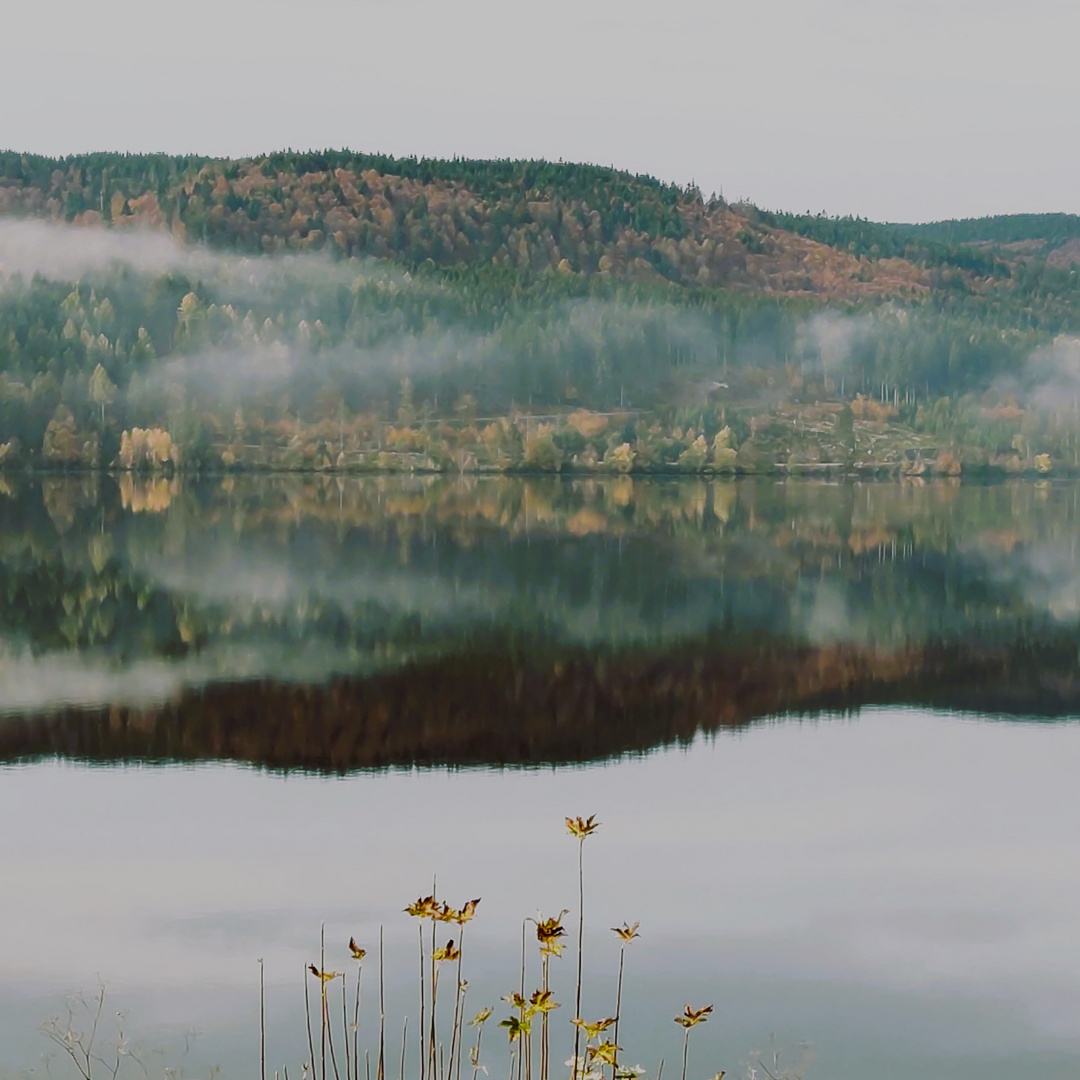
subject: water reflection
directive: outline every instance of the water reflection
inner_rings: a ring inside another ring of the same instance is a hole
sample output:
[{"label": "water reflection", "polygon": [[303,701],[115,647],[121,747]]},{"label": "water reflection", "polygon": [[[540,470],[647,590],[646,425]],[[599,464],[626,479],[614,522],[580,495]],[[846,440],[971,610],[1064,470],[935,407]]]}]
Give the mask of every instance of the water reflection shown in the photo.
[{"label": "water reflection", "polygon": [[902,485],[600,479],[233,477],[204,482],[89,475],[31,481],[7,476],[0,500],[0,712],[0,749],[9,758],[56,752],[92,757],[243,757],[269,765],[340,769],[397,762],[582,760],[650,746],[773,713],[894,701],[1053,715],[1072,713],[1079,695],[1080,565],[1076,543],[1079,488],[1072,484],[969,486],[948,481]]},{"label": "water reflection", "polygon": [[[470,969],[478,1007],[508,991],[523,917],[573,904],[575,862],[560,828],[561,813],[599,812],[606,831],[592,850],[595,980],[585,988],[597,1016],[608,1012],[616,956],[603,928],[641,918],[645,935],[631,962],[633,1052],[649,1067],[672,1048],[671,1018],[687,1001],[718,1004],[700,1047],[699,1076],[735,1066],[773,1030],[790,1047],[811,1039],[824,1077],[936,1075],[951,1080],[1003,1080],[1030,1070],[1061,1080],[1080,1069],[1080,926],[1075,915],[1077,806],[1072,778],[1080,725],[1009,722],[1067,717],[1080,710],[1080,486],[834,485],[819,483],[408,478],[232,477],[199,483],[90,476],[36,480],[7,476],[0,492],[0,760],[23,763],[0,773],[0,859],[6,875],[0,898],[0,1070],[41,1068],[37,1025],[67,991],[107,978],[143,1042],[182,1045],[188,1026],[206,1032],[185,1069],[252,1072],[258,956],[268,960],[272,1063],[304,1057],[297,977],[325,917],[330,941],[373,940],[383,922],[392,956],[413,959],[413,929],[399,909],[438,878],[448,897],[485,896]],[[532,765],[589,762],[588,768],[369,770],[387,765]],[[289,775],[214,765],[146,770],[127,762],[251,762]],[[414,1006],[412,982],[391,978],[387,1002],[396,1018]],[[95,770],[54,757],[119,765]]]},{"label": "water reflection", "polygon": [[[329,779],[232,768],[102,769],[52,762],[6,770],[0,777],[0,819],[20,824],[0,834],[5,887],[0,895],[0,1071],[40,1064],[37,1025],[68,988],[93,988],[100,972],[129,1016],[133,1044],[182,1046],[185,1030],[199,1028],[187,1075],[203,1075],[216,1063],[231,1077],[257,1071],[257,958],[266,959],[271,1017],[268,1060],[296,1071],[305,1051],[300,971],[317,954],[320,919],[327,920],[328,964],[341,970],[350,934],[369,946],[386,925],[388,1011],[398,1038],[403,1015],[415,1017],[416,925],[400,910],[438,878],[440,893],[451,899],[483,895],[479,917],[469,928],[470,1013],[517,986],[521,918],[576,904],[576,849],[562,828],[561,813],[596,812],[604,824],[587,849],[586,1016],[611,1013],[618,954],[610,926],[641,919],[643,935],[628,958],[626,1024],[619,1041],[654,1074],[659,1057],[678,1061],[679,1035],[671,1019],[686,1003],[716,1003],[714,1019],[695,1035],[690,1075],[698,1080],[724,1066],[741,1079],[740,1061],[773,1033],[791,1051],[805,1038],[815,1046],[813,1077],[933,1076],[948,1080],[1009,1080],[1037,1065],[1040,1078],[1068,1080],[1080,1070],[1080,920],[1075,901],[1080,878],[1075,852],[1080,806],[1073,793],[1080,726],[979,722],[903,710],[866,711],[856,720],[772,723],[639,758],[573,769],[389,771]],[[557,1001],[573,1000],[574,959],[567,954],[551,966]],[[487,1065],[495,1077],[506,1064],[505,1038],[491,1038]],[[569,1032],[565,1007],[554,1014],[560,1053]],[[375,1015],[369,999],[363,1038],[372,1047]]]}]

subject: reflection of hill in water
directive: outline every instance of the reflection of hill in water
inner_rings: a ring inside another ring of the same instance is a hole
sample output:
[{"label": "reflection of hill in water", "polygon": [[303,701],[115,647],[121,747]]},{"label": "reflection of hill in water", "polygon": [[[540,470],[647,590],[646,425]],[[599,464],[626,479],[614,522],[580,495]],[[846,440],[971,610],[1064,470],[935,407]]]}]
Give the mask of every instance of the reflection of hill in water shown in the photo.
[{"label": "reflection of hill in water", "polygon": [[1051,715],[1071,711],[1080,591],[1080,559],[1075,546],[1078,489],[1072,485],[927,486],[602,480],[239,478],[203,484],[91,477],[3,482],[0,493],[0,707],[4,756],[60,752],[92,757],[236,758],[273,765],[345,768],[394,762],[580,760],[649,746],[767,714],[878,701],[913,701]]},{"label": "reflection of hill in water", "polygon": [[779,714],[852,709],[866,704],[901,703],[1026,715],[1059,716],[1080,704],[1080,678],[1075,649],[1044,647],[1034,651],[908,648],[889,653],[847,645],[814,649],[773,647],[730,654],[697,652],[676,657],[581,657],[544,666],[504,654],[442,660],[368,678],[340,677],[315,685],[264,681],[214,685],[155,707],[72,708],[36,718],[11,718],[0,725],[0,761],[54,755],[97,761],[241,761],[272,768],[332,771],[414,764],[529,764],[590,761],[649,749]]}]

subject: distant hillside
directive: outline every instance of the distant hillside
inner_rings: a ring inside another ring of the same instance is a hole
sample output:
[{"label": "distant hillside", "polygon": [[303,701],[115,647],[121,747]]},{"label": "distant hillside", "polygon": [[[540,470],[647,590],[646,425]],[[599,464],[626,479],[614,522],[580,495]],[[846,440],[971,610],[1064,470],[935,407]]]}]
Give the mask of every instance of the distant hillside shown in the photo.
[{"label": "distant hillside", "polygon": [[1003,215],[915,224],[873,222],[859,217],[760,211],[760,221],[861,256],[903,258],[924,266],[952,266],[974,275],[995,278],[1010,277],[1017,262],[1039,259],[1051,267],[1067,268],[1080,263],[1080,216],[1061,213]]},{"label": "distant hillside", "polygon": [[993,253],[999,258],[1042,261],[1051,268],[1071,269],[1080,265],[1080,215],[1050,213],[1046,214],[1020,214],[939,222],[911,227],[916,234],[937,239],[952,245],[963,245],[969,249]]},{"label": "distant hillside", "polygon": [[547,161],[402,158],[345,151],[283,152],[247,159],[97,153],[56,158],[0,151],[0,212],[82,223],[140,224],[167,228],[184,237],[250,253],[327,249],[347,255],[390,257],[409,266],[504,268],[528,275],[547,270],[641,281],[850,301],[875,297],[911,298],[960,287],[975,293],[1010,281],[1021,266],[1035,262],[1054,271],[1080,265],[1080,216],[1060,213],[1005,215],[919,224],[879,223],[856,217],[773,211],[703,199],[699,191],[608,167]]},{"label": "distant hillside", "polygon": [[902,225],[889,227],[906,230],[911,234],[951,244],[985,244],[1003,247],[1032,240],[1041,240],[1050,248],[1055,248],[1072,239],[1080,238],[1080,215],[1057,213],[1040,214],[1016,214],[942,221],[918,225]]},{"label": "distant hillside", "polygon": [[[769,212],[607,167],[537,161],[428,160],[336,151],[233,159],[95,154],[58,159],[0,152],[0,468],[355,469],[644,471],[799,468],[1038,471],[1080,469],[1079,413],[1080,240],[1068,215],[1033,215],[917,226]],[[304,258],[251,259],[276,252]]]},{"label": "distant hillside", "polygon": [[410,265],[503,267],[526,273],[548,270],[690,286],[735,288],[797,296],[823,295],[834,299],[919,295],[928,289],[925,271],[900,258],[870,258],[783,230],[756,214],[742,214],[720,201],[704,201],[699,192],[608,168],[538,161],[429,160],[337,151],[321,153],[277,153],[254,159],[231,160],[153,155],[94,154],[56,159],[0,152],[0,211],[81,223],[145,224],[169,228],[189,238],[251,253],[328,248],[343,254],[391,257]]}]

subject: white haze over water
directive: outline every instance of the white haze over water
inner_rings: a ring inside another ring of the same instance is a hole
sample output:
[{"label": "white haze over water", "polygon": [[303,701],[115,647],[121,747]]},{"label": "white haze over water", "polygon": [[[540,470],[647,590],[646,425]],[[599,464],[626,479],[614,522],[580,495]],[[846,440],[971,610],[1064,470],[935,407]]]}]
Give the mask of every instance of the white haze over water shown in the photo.
[{"label": "white haze over water", "polygon": [[56,712],[68,708],[149,707],[216,681],[276,678],[283,681],[311,682],[362,668],[355,656],[322,640],[310,648],[267,640],[259,643],[212,643],[191,655],[176,659],[144,658],[121,662],[107,654],[84,651],[53,651],[36,655],[22,643],[0,638],[0,723],[5,715],[17,716]]}]

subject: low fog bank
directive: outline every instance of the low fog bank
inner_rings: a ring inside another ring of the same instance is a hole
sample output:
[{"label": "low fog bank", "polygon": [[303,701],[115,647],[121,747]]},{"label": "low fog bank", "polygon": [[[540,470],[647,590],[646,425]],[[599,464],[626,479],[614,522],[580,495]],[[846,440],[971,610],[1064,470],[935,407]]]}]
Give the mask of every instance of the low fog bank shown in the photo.
[{"label": "low fog bank", "polygon": [[[285,391],[292,407],[310,410],[319,394],[336,389],[351,409],[358,410],[378,399],[392,410],[407,378],[417,399],[439,413],[450,413],[457,396],[467,389],[487,408],[571,402],[580,397],[600,406],[595,388],[602,386],[615,395],[615,402],[655,401],[660,382],[667,400],[719,386],[721,371],[714,361],[717,347],[706,319],[671,304],[584,299],[554,302],[538,314],[482,331],[443,316],[415,328],[404,327],[394,312],[375,312],[365,318],[358,339],[334,342],[304,319],[292,333],[266,320],[261,326],[230,315],[233,324],[222,336],[228,344],[169,356],[133,377],[128,396],[133,407],[158,407],[179,389],[190,400],[207,404],[252,405]],[[686,364],[676,380],[653,363],[658,352],[714,357],[713,365]]]},{"label": "low fog bank", "polygon": [[216,681],[276,680],[286,682],[310,683],[357,670],[356,657],[324,640],[306,646],[283,642],[215,642],[200,650],[173,659],[145,657],[126,660],[104,652],[70,650],[36,653],[17,639],[0,637],[0,717],[62,711],[67,708],[144,707],[160,704]]},{"label": "low fog bank", "polygon": [[1002,397],[1011,397],[1050,412],[1080,411],[1080,337],[1063,334],[1056,336],[1053,341],[1032,351],[1023,368],[1017,373],[998,380],[994,386]]},{"label": "low fog bank", "polygon": [[[1020,324],[1010,327],[988,308],[886,300],[839,308],[814,297],[696,289],[551,271],[529,274],[492,266],[406,269],[388,261],[341,259],[318,253],[238,257],[152,233],[0,219],[0,264],[10,272],[0,290],[0,461],[56,467],[249,468],[615,469],[701,471],[718,465],[756,473],[790,465],[864,470],[985,469],[1001,474],[1067,469],[1080,472],[1080,338]],[[578,410],[605,413],[609,420],[569,420]]]},{"label": "low fog bank", "polygon": [[145,227],[115,228],[93,225],[68,225],[36,219],[0,217],[0,283],[17,275],[25,280],[38,276],[58,282],[76,282],[84,278],[122,271],[155,277],[177,275],[233,287],[238,297],[254,297],[260,289],[280,285],[285,278],[316,286],[378,281],[404,288],[412,280],[407,272],[389,263],[380,263],[372,258],[337,261],[318,253],[240,256],[216,252],[203,244],[185,243],[166,231]]},{"label": "low fog bank", "polygon": [[28,280],[36,275],[57,281],[73,282],[89,275],[121,269],[158,276],[176,273],[198,276],[212,273],[231,263],[228,259],[215,255],[203,247],[182,244],[163,231],[140,228],[124,230],[93,226],[64,225],[30,218],[0,218],[0,279],[17,275]]},{"label": "low fog bank", "polygon": [[[339,259],[316,253],[241,257],[178,241],[166,233],[0,218],[0,281],[27,283],[35,278],[94,287],[98,305],[113,283],[130,294],[133,275],[155,279],[154,290],[182,281],[188,292],[175,295],[172,332],[152,331],[159,368],[117,366],[109,357],[122,346],[125,311],[118,301],[106,317],[98,317],[85,300],[62,314],[61,327],[83,334],[90,360],[102,362],[122,390],[133,376],[137,392],[150,395],[166,383],[212,400],[224,396],[233,404],[288,385],[340,386],[346,394],[386,398],[405,377],[422,382],[416,393],[429,400],[470,391],[491,404],[568,403],[640,405],[695,403],[726,390],[734,368],[797,363],[802,374],[853,383],[858,351],[880,330],[870,318],[825,312],[779,317],[767,309],[748,311],[737,297],[731,310],[712,310],[627,290],[624,296],[566,298],[557,274],[533,301],[468,280],[463,286],[436,275],[413,275],[390,261]],[[784,396],[784,386],[756,385],[747,389],[762,403]],[[145,304],[128,304],[133,317],[146,318]]]}]

